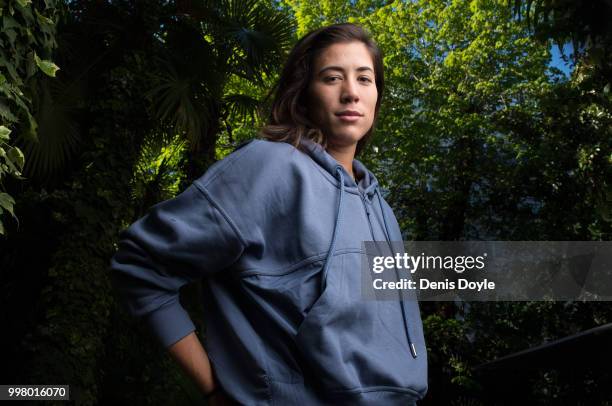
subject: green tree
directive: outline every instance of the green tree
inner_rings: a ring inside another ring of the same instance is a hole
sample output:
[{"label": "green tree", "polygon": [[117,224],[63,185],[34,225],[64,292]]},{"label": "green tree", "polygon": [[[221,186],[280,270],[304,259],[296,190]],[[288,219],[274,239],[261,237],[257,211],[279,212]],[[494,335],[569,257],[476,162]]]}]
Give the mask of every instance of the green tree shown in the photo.
[{"label": "green tree", "polygon": [[[609,239],[610,222],[612,222],[612,186],[609,181],[611,175],[612,157],[609,152],[612,148],[610,135],[612,111],[612,95],[611,91],[612,62],[608,56],[612,51],[612,28],[608,22],[612,19],[612,5],[605,1],[575,2],[566,0],[553,2],[536,0],[524,1],[516,0],[514,4],[514,12],[520,18],[525,18],[535,31],[535,39],[544,43],[554,41],[563,53],[566,44],[571,44],[571,55],[563,55],[565,60],[571,59],[575,67],[569,82],[556,87],[544,104],[554,117],[555,133],[570,137],[575,133],[579,133],[578,158],[578,167],[569,169],[570,173],[588,188],[582,208],[596,208],[597,217],[587,226],[593,239]],[[559,108],[558,100],[563,100]],[[579,222],[572,225],[579,226]]]},{"label": "green tree", "polygon": [[228,93],[225,88],[234,75],[249,83],[261,86],[265,84],[265,78],[273,74],[280,64],[288,47],[293,39],[293,25],[286,15],[276,10],[267,2],[256,0],[243,1],[231,0],[220,1],[180,2],[177,12],[180,17],[168,20],[160,34],[165,44],[155,86],[150,93],[158,119],[173,124],[177,131],[185,134],[189,143],[187,166],[187,181],[192,180],[200,176],[215,159],[215,150],[223,119],[233,110],[253,111],[260,102],[244,94]]}]

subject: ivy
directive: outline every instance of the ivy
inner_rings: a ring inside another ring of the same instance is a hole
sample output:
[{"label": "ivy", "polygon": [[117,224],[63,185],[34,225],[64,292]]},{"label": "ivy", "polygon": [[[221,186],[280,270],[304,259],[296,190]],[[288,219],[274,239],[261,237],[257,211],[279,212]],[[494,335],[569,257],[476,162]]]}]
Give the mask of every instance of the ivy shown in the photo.
[{"label": "ivy", "polygon": [[[27,0],[8,0],[0,3],[0,191],[4,191],[3,180],[8,176],[23,180],[22,173],[25,159],[23,153],[14,143],[15,138],[10,136],[13,131],[25,138],[36,139],[38,126],[32,112],[32,99],[29,83],[30,79],[40,72],[50,76],[55,76],[55,72],[59,69],[49,58],[56,45],[55,36],[55,27],[59,14],[59,6],[56,0],[35,1]],[[2,207],[15,217],[12,208],[12,199],[5,198]],[[0,235],[4,234],[4,226],[2,222],[2,212],[0,212]],[[37,54],[43,55],[42,60]]]}]

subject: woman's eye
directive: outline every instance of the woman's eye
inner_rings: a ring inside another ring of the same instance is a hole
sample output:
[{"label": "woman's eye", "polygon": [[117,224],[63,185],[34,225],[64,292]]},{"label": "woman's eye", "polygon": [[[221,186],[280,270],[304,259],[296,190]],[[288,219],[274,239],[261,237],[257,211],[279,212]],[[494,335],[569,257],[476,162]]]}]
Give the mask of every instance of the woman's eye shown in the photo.
[{"label": "woman's eye", "polygon": [[325,81],[328,82],[334,82],[336,78],[337,79],[340,79],[340,77],[336,76],[331,76],[333,77],[329,77],[325,78]]},{"label": "woman's eye", "polygon": [[359,79],[361,79],[366,82],[370,82],[371,84],[372,80],[368,77],[364,76]]}]

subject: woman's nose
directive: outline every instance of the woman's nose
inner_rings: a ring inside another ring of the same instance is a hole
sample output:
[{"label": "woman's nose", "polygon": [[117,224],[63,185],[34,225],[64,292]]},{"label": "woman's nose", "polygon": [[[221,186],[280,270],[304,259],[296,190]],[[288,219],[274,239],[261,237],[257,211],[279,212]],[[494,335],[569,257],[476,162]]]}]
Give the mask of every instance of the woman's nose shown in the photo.
[{"label": "woman's nose", "polygon": [[355,102],[359,100],[357,89],[357,83],[352,80],[345,80],[343,83],[341,98],[342,102],[348,103],[349,102]]}]

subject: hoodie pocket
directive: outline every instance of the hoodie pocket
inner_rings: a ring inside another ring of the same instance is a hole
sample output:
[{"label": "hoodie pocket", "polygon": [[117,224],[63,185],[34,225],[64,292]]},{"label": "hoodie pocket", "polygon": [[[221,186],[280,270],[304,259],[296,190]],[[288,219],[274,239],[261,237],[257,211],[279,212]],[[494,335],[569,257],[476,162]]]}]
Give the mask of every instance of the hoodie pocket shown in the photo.
[{"label": "hoodie pocket", "polygon": [[[339,297],[335,292],[341,291],[343,280],[342,276],[337,270],[343,268],[344,255],[340,255],[333,258],[328,274],[325,288],[310,306],[306,306],[303,311],[304,318],[297,328],[296,335],[299,336],[301,331],[309,325],[317,324],[320,325],[324,324],[328,317],[331,316],[327,309],[334,308],[335,302]],[[317,285],[320,292],[322,270],[325,262],[318,262],[321,270],[316,275],[319,281]]]},{"label": "hoodie pocket", "polygon": [[[329,395],[344,396],[360,393],[380,391],[401,392],[419,397],[426,387],[426,357],[413,358],[409,348],[400,301],[384,301],[366,300],[361,297],[361,254],[349,253],[335,257],[328,274],[327,288],[314,304],[297,331],[296,343],[309,371],[322,386],[319,390]],[[408,323],[421,321],[408,316]]]},{"label": "hoodie pocket", "polygon": [[303,361],[295,344],[295,338],[301,329],[316,320],[320,324],[325,323],[328,314],[323,310],[334,307],[338,296],[332,292],[339,290],[337,284],[342,282],[336,271],[336,267],[342,267],[342,256],[335,257],[331,264],[333,268],[329,270],[326,288],[321,291],[321,277],[325,260],[318,255],[307,259],[282,273],[254,274],[243,277],[241,282],[245,293],[252,301],[252,310],[248,317],[251,324],[257,328],[265,343],[268,376],[272,381],[293,384],[304,383],[302,367]]}]

